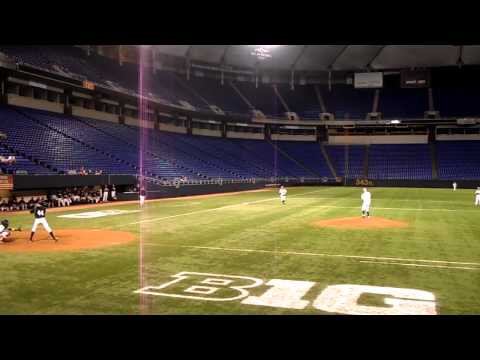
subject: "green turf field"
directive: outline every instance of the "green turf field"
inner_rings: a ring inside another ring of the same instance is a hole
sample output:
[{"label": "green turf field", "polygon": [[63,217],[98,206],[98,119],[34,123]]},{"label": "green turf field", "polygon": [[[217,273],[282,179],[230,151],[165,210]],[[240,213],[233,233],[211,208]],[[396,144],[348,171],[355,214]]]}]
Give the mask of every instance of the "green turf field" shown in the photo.
[{"label": "green turf field", "polygon": [[[420,290],[435,294],[435,312],[439,314],[480,314],[480,208],[473,207],[473,190],[381,188],[372,188],[372,216],[409,222],[408,228],[355,230],[314,227],[312,223],[319,220],[359,216],[361,189],[344,187],[293,187],[289,189],[287,206],[282,206],[275,191],[150,202],[142,212],[94,219],[61,219],[59,215],[107,209],[73,210],[48,214],[47,218],[53,229],[73,228],[127,230],[139,235],[138,242],[104,248],[70,252],[28,253],[13,253],[0,250],[0,314],[330,314],[315,307],[315,299],[330,285],[357,285]],[[370,308],[389,307],[384,303],[387,293],[374,294],[367,291],[358,297],[357,305]],[[159,286],[175,280],[179,281],[161,289],[150,289],[155,295],[134,293],[140,288],[139,243],[143,243],[143,286]],[[247,297],[239,297],[240,291],[228,287],[228,278],[237,286],[252,284],[255,280],[225,276],[251,277],[262,281],[248,291],[251,300],[244,302]],[[9,218],[12,226],[31,227],[32,215],[14,215]],[[213,285],[218,276],[193,274],[184,279],[171,277],[182,272],[220,274],[221,285]],[[138,209],[138,204],[112,205],[109,209]],[[226,301],[211,301],[206,298],[224,299]],[[406,295],[397,295],[405,301]],[[218,286],[218,291],[208,290]]]}]

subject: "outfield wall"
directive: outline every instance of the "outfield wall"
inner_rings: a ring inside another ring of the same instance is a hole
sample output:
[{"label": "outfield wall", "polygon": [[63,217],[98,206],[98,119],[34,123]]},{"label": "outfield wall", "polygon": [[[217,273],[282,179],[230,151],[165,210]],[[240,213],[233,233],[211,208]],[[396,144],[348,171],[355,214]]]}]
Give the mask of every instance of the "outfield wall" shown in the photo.
[{"label": "outfield wall", "polygon": [[[147,199],[154,199],[176,197],[199,195],[215,194],[220,193],[232,192],[261,189],[265,188],[265,182],[258,182],[256,183],[236,183],[219,185],[221,184],[208,184],[186,185],[178,187],[172,186],[162,186],[151,184],[147,184]],[[121,193],[117,195],[118,200],[134,200],[138,199],[138,193],[134,192],[128,193]]]},{"label": "outfield wall", "polygon": [[136,177],[131,175],[50,175],[13,175],[13,182],[14,190],[52,189],[55,188],[92,186],[103,185],[137,185]]},{"label": "outfield wall", "polygon": [[[376,187],[400,187],[423,188],[452,188],[452,184],[455,180],[388,180],[354,179],[350,179],[346,181],[346,186],[357,186],[361,187],[365,186]],[[480,186],[480,180],[456,180],[458,188],[474,189]]]}]

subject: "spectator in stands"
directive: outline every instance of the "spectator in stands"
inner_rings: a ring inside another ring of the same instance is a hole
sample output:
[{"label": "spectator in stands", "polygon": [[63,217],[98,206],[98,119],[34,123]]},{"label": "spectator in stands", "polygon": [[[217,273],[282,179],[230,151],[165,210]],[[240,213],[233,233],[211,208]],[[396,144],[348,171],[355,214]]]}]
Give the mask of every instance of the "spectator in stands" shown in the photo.
[{"label": "spectator in stands", "polygon": [[80,201],[80,196],[78,190],[76,190],[76,188],[73,190],[72,199],[73,204],[78,204]]},{"label": "spectator in stands", "polygon": [[32,197],[31,197],[27,204],[27,209],[32,209],[34,206],[36,202],[36,200]]},{"label": "spectator in stands", "polygon": [[59,200],[59,206],[64,207],[68,206],[68,202],[64,194],[62,193],[58,196]]},{"label": "spectator in stands", "polygon": [[66,206],[71,206],[72,202],[71,195],[70,193],[66,193],[64,196],[64,200],[66,204]]},{"label": "spectator in stands", "polygon": [[53,207],[57,206],[57,197],[55,193],[51,193],[47,196],[49,207]]},{"label": "spectator in stands", "polygon": [[101,192],[98,189],[95,194],[96,199],[96,203],[100,203],[102,200]]},{"label": "spectator in stands", "polygon": [[23,197],[20,197],[20,200],[18,201],[19,209],[21,210],[25,210],[27,209],[27,205]]},{"label": "spectator in stands", "polygon": [[0,204],[0,211],[8,211],[8,203],[4,198]]},{"label": "spectator in stands", "polygon": [[109,190],[107,186],[105,186],[103,192],[103,202],[108,202],[108,196]]},{"label": "spectator in stands", "polygon": [[19,206],[18,202],[16,198],[13,198],[11,202],[11,209],[9,210],[13,211],[17,211],[19,210]]}]

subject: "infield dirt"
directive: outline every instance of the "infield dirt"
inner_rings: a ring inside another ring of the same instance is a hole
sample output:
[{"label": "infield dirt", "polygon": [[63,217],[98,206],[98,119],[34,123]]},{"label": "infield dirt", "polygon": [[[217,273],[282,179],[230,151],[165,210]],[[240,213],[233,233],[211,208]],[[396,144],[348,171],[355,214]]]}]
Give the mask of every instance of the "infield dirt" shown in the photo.
[{"label": "infield dirt", "polygon": [[14,241],[7,243],[0,243],[0,252],[4,251],[21,252],[42,252],[75,251],[82,250],[105,247],[123,244],[136,240],[136,236],[132,233],[123,231],[112,231],[96,229],[67,229],[63,230],[53,231],[59,239],[56,243],[45,230],[37,230],[34,238],[34,242],[29,242],[30,231],[12,232],[12,237]]},{"label": "infield dirt", "polygon": [[408,223],[401,221],[386,219],[387,218],[375,217],[366,218],[358,217],[353,217],[349,218],[341,218],[325,220],[317,221],[314,224],[314,226],[319,227],[328,227],[348,229],[375,229],[398,228],[403,228],[408,226]]}]

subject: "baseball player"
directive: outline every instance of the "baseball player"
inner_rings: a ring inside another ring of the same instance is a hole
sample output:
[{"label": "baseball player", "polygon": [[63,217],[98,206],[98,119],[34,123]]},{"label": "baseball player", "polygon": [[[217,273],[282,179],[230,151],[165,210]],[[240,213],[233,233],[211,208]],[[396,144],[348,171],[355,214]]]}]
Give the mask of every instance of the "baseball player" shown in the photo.
[{"label": "baseball player", "polygon": [[477,190],[475,192],[475,206],[479,206],[480,204],[480,187],[477,187]]},{"label": "baseball player", "polygon": [[108,202],[108,196],[109,190],[107,186],[105,186],[103,194],[103,202]]},{"label": "baseball player", "polygon": [[15,240],[14,239],[10,237],[11,233],[11,231],[21,231],[21,228],[9,228],[9,221],[6,219],[1,221],[0,226],[0,242],[3,243],[12,242]]},{"label": "baseball player", "polygon": [[366,189],[368,188],[363,188],[363,192],[361,196],[362,204],[361,210],[363,219],[365,216],[370,217],[370,211],[369,213],[371,202],[371,193]]},{"label": "baseball player", "polygon": [[286,204],[286,200],[287,190],[284,186],[281,186],[279,191],[281,203],[284,205]]},{"label": "baseball player", "polygon": [[140,206],[143,206],[145,202],[146,196],[146,191],[144,187],[143,186],[140,190]]},{"label": "baseball player", "polygon": [[456,191],[457,185],[456,181],[455,183],[454,181],[452,185],[453,187],[453,191]]},{"label": "baseball player", "polygon": [[45,217],[46,215],[46,208],[45,204],[41,202],[41,203],[36,204],[32,210],[29,212],[34,214],[35,219],[32,228],[30,238],[30,242],[33,242],[33,237],[37,228],[37,227],[40,223],[49,234],[55,242],[58,242],[58,239],[56,238]]}]

